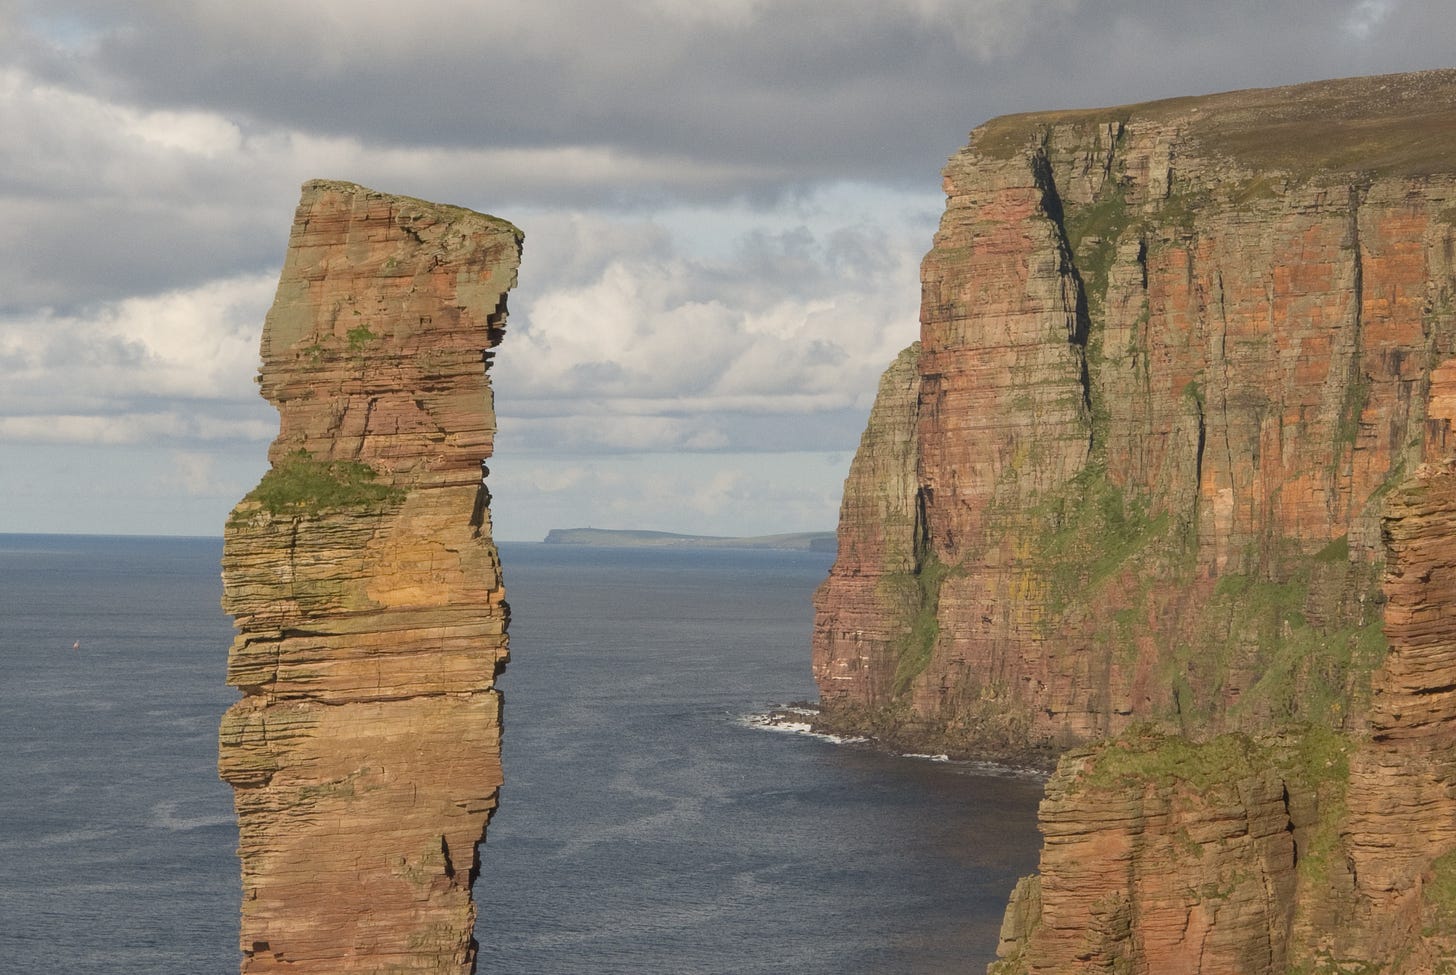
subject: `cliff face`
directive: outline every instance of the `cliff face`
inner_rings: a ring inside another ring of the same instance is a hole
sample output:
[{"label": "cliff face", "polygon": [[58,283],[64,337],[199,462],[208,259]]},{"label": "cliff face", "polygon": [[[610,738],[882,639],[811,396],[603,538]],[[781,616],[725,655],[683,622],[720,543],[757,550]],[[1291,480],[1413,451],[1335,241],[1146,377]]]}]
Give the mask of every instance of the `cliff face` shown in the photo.
[{"label": "cliff face", "polygon": [[[903,688],[907,676],[901,669],[899,648],[909,641],[917,621],[923,629],[934,622],[931,614],[922,612],[920,583],[916,577],[917,503],[917,458],[914,435],[918,416],[919,342],[901,353],[881,378],[872,412],[847,478],[840,514],[839,546],[832,579],[836,604],[835,628],[827,635],[832,642],[822,649],[835,658],[834,688],[839,698],[869,702],[887,700]],[[822,588],[815,602],[826,595]]]},{"label": "cliff face", "polygon": [[[922,271],[923,303],[913,439],[892,446],[867,441],[861,453],[913,452],[915,477],[847,481],[838,561],[817,599],[814,672],[829,714],[879,715],[966,750],[1072,744],[1155,718],[1185,730],[1253,729],[1290,719],[1345,726],[1362,704],[1368,674],[1380,658],[1379,529],[1382,499],[1427,456],[1432,374],[1456,352],[1456,179],[1451,178],[1456,74],[1443,72],[1170,101],[1118,109],[1012,117],[982,125],[944,171],[948,206]],[[917,591],[877,623],[865,625],[866,592],[886,607],[908,582]]]},{"label": "cliff face", "polygon": [[1456,965],[1456,329],[1456,72],[1444,71],[992,120],[946,168],[947,209],[923,270],[922,328],[913,407],[888,446],[867,433],[860,457],[911,454],[910,491],[890,499],[902,479],[849,478],[841,516],[840,558],[817,597],[814,666],[828,720],[974,754],[1066,753],[1046,790],[1040,874],[1021,883],[1008,910],[997,972],[1428,972]]},{"label": "cliff face", "polygon": [[240,828],[243,973],[474,972],[472,884],[479,869],[477,852],[500,785],[500,699],[493,682],[507,659],[506,606],[482,476],[495,431],[487,367],[505,326],[505,294],[515,282],[522,235],[506,222],[464,210],[374,192],[350,183],[306,183],[262,344],[261,391],[280,411],[280,434],[270,449],[271,471],[231,514],[225,530],[223,603],[239,630],[229,656],[228,681],[244,693],[222,720],[219,771],[234,788]]},{"label": "cliff face", "polygon": [[[1456,630],[1456,455],[1421,467],[1387,498],[1383,524],[1387,653],[1375,674],[1367,724],[1355,734],[1304,725],[1260,737],[1231,734],[1200,743],[1145,731],[1067,754],[1050,782],[1039,815],[1045,839],[1038,876],[1025,879],[1012,897],[994,973],[1186,972],[1261,975],[1338,972],[1429,973],[1456,967]],[[1450,437],[1449,412],[1432,432]]]}]

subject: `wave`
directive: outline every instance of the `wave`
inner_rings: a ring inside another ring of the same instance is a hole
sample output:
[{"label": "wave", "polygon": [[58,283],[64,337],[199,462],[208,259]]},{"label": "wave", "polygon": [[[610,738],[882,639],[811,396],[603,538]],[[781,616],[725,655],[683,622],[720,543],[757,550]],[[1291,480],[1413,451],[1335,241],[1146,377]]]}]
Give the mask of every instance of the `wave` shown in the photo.
[{"label": "wave", "polygon": [[739,715],[739,721],[746,726],[762,730],[799,735],[816,739],[839,745],[854,745],[871,743],[871,739],[863,736],[851,736],[837,735],[815,731],[810,721],[794,721],[789,715],[797,717],[810,717],[817,713],[809,709],[794,707],[783,707],[764,712]]},{"label": "wave", "polygon": [[[780,706],[767,711],[738,715],[738,722],[744,726],[760,730],[799,735],[839,745],[877,747],[876,739],[865,736],[838,735],[815,731],[811,719],[819,714],[816,709],[797,706]],[[950,770],[962,774],[1008,778],[1023,778],[1045,780],[1049,773],[1044,770],[983,760],[955,759],[944,753],[924,753],[890,752],[898,757],[946,765]]]},{"label": "wave", "polygon": [[186,832],[194,829],[233,825],[236,819],[230,814],[208,814],[193,816],[178,816],[177,811],[182,802],[176,801],[164,801],[154,805],[148,825],[174,832]]}]

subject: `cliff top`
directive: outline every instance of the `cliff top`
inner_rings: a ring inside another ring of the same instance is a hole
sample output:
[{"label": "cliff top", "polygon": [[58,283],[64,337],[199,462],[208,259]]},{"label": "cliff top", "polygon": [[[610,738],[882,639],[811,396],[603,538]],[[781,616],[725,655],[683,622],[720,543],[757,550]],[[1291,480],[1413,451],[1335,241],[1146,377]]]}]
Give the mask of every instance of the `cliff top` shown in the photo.
[{"label": "cliff top", "polygon": [[1276,170],[1300,176],[1333,176],[1357,173],[1386,176],[1420,176],[1456,171],[1456,68],[1422,72],[1362,77],[1171,99],[1105,108],[1007,115],[989,121],[972,132],[971,152],[1004,159],[1038,140],[1052,126],[1088,127],[1153,125],[1171,128],[1180,135],[1180,156],[1221,157],[1256,170]]},{"label": "cliff top", "polygon": [[352,194],[363,194],[370,197],[390,200],[401,205],[411,205],[420,209],[443,214],[447,220],[476,219],[498,228],[510,231],[520,241],[524,239],[524,232],[510,221],[464,207],[450,204],[441,204],[410,196],[382,192],[346,180],[324,179],[313,179],[305,182],[302,187],[302,195],[306,199],[315,192],[332,190]]}]

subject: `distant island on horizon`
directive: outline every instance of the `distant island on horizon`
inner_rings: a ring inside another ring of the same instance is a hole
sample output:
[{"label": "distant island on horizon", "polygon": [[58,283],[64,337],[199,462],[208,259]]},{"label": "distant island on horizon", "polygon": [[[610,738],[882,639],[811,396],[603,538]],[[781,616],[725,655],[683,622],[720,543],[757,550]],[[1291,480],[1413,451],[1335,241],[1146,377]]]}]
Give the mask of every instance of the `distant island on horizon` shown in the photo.
[{"label": "distant island on horizon", "polygon": [[607,547],[674,547],[764,549],[795,551],[836,552],[838,536],[832,531],[785,533],[743,537],[684,534],[663,531],[598,529],[588,528],[550,529],[544,540],[545,544],[577,545]]}]

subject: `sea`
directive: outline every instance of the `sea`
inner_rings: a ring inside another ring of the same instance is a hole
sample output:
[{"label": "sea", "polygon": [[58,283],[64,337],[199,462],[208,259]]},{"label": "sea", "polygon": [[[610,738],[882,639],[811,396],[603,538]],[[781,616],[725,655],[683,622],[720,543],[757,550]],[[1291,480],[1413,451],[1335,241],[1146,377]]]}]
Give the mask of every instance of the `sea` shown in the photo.
[{"label": "sea", "polygon": [[[505,785],[481,855],[478,971],[508,975],[755,973],[927,975],[978,972],[992,959],[1005,901],[1017,878],[1035,870],[1040,777],[923,757],[905,757],[763,724],[764,713],[815,694],[808,667],[812,590],[825,578],[831,556],[801,552],[602,548],[505,542],[501,547],[511,612],[512,660],[499,683],[505,694]],[[232,623],[220,610],[219,539],[0,534],[0,971],[78,975],[194,975],[236,972],[239,886],[231,792],[215,771],[217,719],[238,694],[223,683]]]}]

